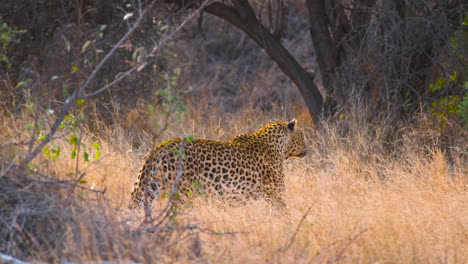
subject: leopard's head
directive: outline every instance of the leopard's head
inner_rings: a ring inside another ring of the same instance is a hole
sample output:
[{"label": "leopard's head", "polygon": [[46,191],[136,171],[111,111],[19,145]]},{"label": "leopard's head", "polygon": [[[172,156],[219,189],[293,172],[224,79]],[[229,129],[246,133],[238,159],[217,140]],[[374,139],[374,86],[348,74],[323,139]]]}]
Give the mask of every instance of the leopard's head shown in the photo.
[{"label": "leopard's head", "polygon": [[304,135],[303,130],[297,127],[297,122],[294,118],[292,121],[288,122],[286,126],[287,126],[288,136],[289,138],[286,144],[286,146],[284,150],[284,155],[285,159],[289,158],[290,157],[304,157],[306,154],[306,149]]}]

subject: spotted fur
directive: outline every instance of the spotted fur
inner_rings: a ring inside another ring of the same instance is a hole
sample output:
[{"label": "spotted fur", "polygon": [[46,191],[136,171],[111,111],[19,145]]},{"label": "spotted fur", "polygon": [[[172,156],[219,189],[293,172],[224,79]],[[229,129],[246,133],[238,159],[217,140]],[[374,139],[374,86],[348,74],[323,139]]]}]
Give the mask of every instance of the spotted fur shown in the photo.
[{"label": "spotted fur", "polygon": [[272,122],[254,133],[237,136],[227,142],[222,142],[196,139],[189,141],[185,139],[175,139],[167,141],[154,148],[145,156],[132,193],[132,208],[161,197],[165,193],[170,193],[178,174],[180,174],[177,186],[179,193],[189,194],[194,193],[206,193],[228,199],[238,200],[263,196],[284,206],[281,196],[285,188],[284,184],[283,161],[291,157],[302,157],[306,154],[303,131],[296,126],[296,119],[290,122],[278,121]]}]

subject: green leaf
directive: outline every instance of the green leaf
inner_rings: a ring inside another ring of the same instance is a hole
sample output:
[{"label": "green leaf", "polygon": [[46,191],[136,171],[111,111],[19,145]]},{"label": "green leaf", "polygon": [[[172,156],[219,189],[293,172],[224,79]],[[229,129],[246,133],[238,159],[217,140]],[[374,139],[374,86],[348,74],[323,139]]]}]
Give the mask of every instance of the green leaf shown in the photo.
[{"label": "green leaf", "polygon": [[78,154],[76,152],[77,148],[76,147],[72,150],[71,154],[71,158],[74,159],[76,158],[76,154]]},{"label": "green leaf", "polygon": [[81,180],[80,179],[79,184],[83,184],[82,185],[87,183],[87,181],[85,180]]},{"label": "green leaf", "polygon": [[89,40],[87,40],[82,47],[81,52],[82,53],[84,53],[89,46],[90,46],[92,42]]},{"label": "green leaf", "polygon": [[194,140],[194,136],[192,135],[188,135],[190,136],[185,137],[185,142],[189,143],[193,141]]},{"label": "green leaf", "polygon": [[78,139],[76,135],[74,134],[72,134],[69,138],[69,144],[72,145],[77,146],[78,142]]},{"label": "green leaf", "polygon": [[46,137],[45,134],[44,136],[42,136],[36,139],[39,141],[43,141]]},{"label": "green leaf", "polygon": [[52,146],[51,153],[52,151],[52,156],[51,154],[52,160],[56,161],[58,158],[61,152],[60,146],[58,146],[58,145],[54,143]]},{"label": "green leaf", "polygon": [[173,69],[173,73],[178,76],[180,74],[181,70],[179,67],[177,67]]},{"label": "green leaf", "polygon": [[86,162],[89,162],[89,155],[86,151],[83,153],[83,157]]},{"label": "green leaf", "polygon": [[148,110],[152,116],[154,114],[155,106],[152,104],[148,104]]},{"label": "green leaf", "polygon": [[179,152],[179,149],[173,149],[170,151],[174,154],[179,154],[180,150]]},{"label": "green leaf", "polygon": [[147,64],[148,63],[143,63],[137,68],[137,72],[139,72],[145,68]]},{"label": "green leaf", "polygon": [[465,16],[463,20],[463,24],[464,26],[468,26],[468,15],[466,16]]},{"label": "green leaf", "polygon": [[435,83],[429,85],[429,88],[430,92],[434,92],[439,90],[445,87],[446,87],[447,84],[445,78],[440,77],[442,78],[438,78]]},{"label": "green leaf", "polygon": [[102,24],[100,25],[99,26],[99,31],[104,31],[106,29],[107,25],[106,24]]},{"label": "green leaf", "polygon": [[26,126],[25,124],[25,129],[30,131],[31,130],[35,129],[34,128],[34,125],[32,124],[27,124]]},{"label": "green leaf", "polygon": [[63,40],[64,39],[65,44],[65,48],[67,52],[70,52],[71,48],[71,45],[67,38],[63,35],[62,36]]},{"label": "green leaf", "polygon": [[121,77],[124,73],[125,72],[120,72],[116,74],[114,78],[115,79],[117,79]]},{"label": "green leaf", "polygon": [[31,81],[31,79],[27,79],[19,82],[18,83],[15,87],[16,89],[20,88],[24,86],[28,86]]},{"label": "green leaf", "polygon": [[36,131],[36,132],[37,137],[40,133],[41,128],[39,124],[38,123],[35,127]]},{"label": "green leaf", "polygon": [[438,89],[442,89],[442,88],[446,87],[446,82],[445,78],[439,78],[437,81],[437,83]]},{"label": "green leaf", "polygon": [[457,77],[458,76],[456,71],[451,75],[450,76],[450,80],[454,82],[456,81]]},{"label": "green leaf", "polygon": [[157,95],[162,96],[163,96],[163,97],[168,95],[169,91],[168,89],[161,89],[163,90],[158,90],[156,93]]},{"label": "green leaf", "polygon": [[72,65],[72,72],[77,72],[79,70],[78,66],[74,65],[73,67]]},{"label": "green leaf", "polygon": [[50,151],[50,146],[45,146],[42,150],[42,152],[46,154],[47,153]]},{"label": "green leaf", "polygon": [[94,155],[94,159],[96,160],[100,157],[101,153],[100,151],[96,152]]},{"label": "green leaf", "polygon": [[77,105],[79,106],[83,105],[84,101],[84,99],[77,99],[76,102]]},{"label": "green leaf", "polygon": [[60,152],[56,153],[55,153],[51,155],[52,160],[54,161],[58,160]]},{"label": "green leaf", "polygon": [[93,142],[93,147],[97,150],[99,151],[100,150],[100,146],[98,142],[94,141],[96,142]]}]

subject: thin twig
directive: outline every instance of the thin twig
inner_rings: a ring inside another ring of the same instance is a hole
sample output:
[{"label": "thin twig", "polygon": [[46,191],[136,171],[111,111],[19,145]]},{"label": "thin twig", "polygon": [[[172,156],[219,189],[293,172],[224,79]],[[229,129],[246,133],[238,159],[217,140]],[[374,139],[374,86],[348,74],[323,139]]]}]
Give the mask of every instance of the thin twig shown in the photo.
[{"label": "thin twig", "polygon": [[106,192],[106,188],[105,188],[101,190],[92,189],[87,187],[81,186],[68,180],[45,180],[30,178],[26,178],[31,181],[45,184],[60,185],[66,185],[75,188],[77,188],[92,192],[103,194]]},{"label": "thin twig", "polygon": [[[179,151],[179,157],[177,167],[176,176],[170,193],[169,198],[165,206],[160,212],[156,218],[153,218],[151,214],[151,204],[148,200],[149,196],[147,191],[145,191],[144,205],[145,215],[144,219],[141,225],[144,226],[153,225],[154,221],[158,219],[158,223],[153,226],[153,228],[158,228],[170,214],[170,210],[174,204],[173,200],[174,196],[178,189],[178,184],[182,176],[183,168],[183,156],[185,139],[181,139]],[[159,197],[153,197],[156,199]]]},{"label": "thin twig", "polygon": [[32,129],[31,130],[31,134],[30,139],[28,143],[28,153],[30,153],[33,147],[34,143],[36,139],[37,127],[39,116],[39,111],[36,111],[34,119],[34,124]]},{"label": "thin twig", "polygon": [[65,116],[69,111],[72,105],[75,101],[77,98],[77,90],[75,90],[71,96],[70,96],[62,109],[59,114],[49,132],[46,136],[46,138],[39,143],[34,149],[31,153],[30,151],[29,154],[25,159],[24,158],[23,165],[29,164],[50,141],[55,133],[62,122]]},{"label": "thin twig", "polygon": [[[11,142],[1,145],[0,144],[0,149],[12,146],[20,146],[29,145],[31,142],[31,140],[27,140],[27,141],[22,140],[22,141],[15,142]],[[64,135],[58,135],[58,136],[51,138],[55,140],[57,139],[61,139],[64,138]]]},{"label": "thin twig", "polygon": [[[240,232],[236,231],[224,232],[219,232],[208,229],[207,229],[194,225],[190,226],[185,226],[180,229],[187,230],[197,230],[203,233],[213,235],[220,235],[218,236],[227,235],[246,234],[249,232]],[[179,228],[172,226],[165,226],[162,228],[152,227],[148,229],[146,229],[147,232],[152,233],[153,233],[157,231],[173,231]]]},{"label": "thin twig", "polygon": [[291,246],[295,240],[297,234],[300,228],[307,216],[311,209],[318,201],[318,198],[312,205],[308,207],[308,208],[302,217],[294,233],[289,242],[284,248],[280,248],[276,250],[273,254],[273,255],[280,252],[283,253],[287,251]]},{"label": "thin twig", "polygon": [[363,229],[359,232],[350,238],[349,237],[348,241],[342,249],[341,249],[333,260],[327,261],[327,263],[333,263],[338,261],[343,255],[346,249],[360,236],[364,233],[370,229],[366,228],[364,229]]},{"label": "thin twig", "polygon": [[9,170],[10,170],[13,165],[14,167],[14,164],[20,155],[21,154],[17,154],[11,162],[6,167],[0,174],[0,178],[4,177]]},{"label": "thin twig", "polygon": [[139,26],[141,23],[147,12],[152,8],[156,1],[152,1],[143,11],[139,16],[137,19],[126,33],[113,47],[100,62],[93,71],[84,83],[81,88],[81,90],[79,96],[81,97],[83,92],[87,90],[94,79],[94,78],[108,60],[112,57],[116,50],[122,46],[122,45]]},{"label": "thin twig", "polygon": [[138,18],[132,26],[122,38],[113,47],[100,62],[86,80],[82,86],[75,89],[71,96],[67,100],[64,106],[60,112],[45,139],[36,146],[33,151],[28,151],[28,156],[23,160],[23,165],[30,163],[38,154],[51,140],[53,136],[62,122],[65,116],[69,111],[76,99],[81,98],[82,94],[90,85],[99,71],[100,71],[104,64],[113,56],[115,52],[129,37],[138,27],[143,19],[145,15],[152,7],[156,1],[152,1],[149,5]]},{"label": "thin twig", "polygon": [[[155,43],[153,47],[145,59],[141,60],[132,67],[123,73],[119,75],[119,77],[115,79],[111,82],[96,90],[92,92],[85,94],[80,94],[79,98],[84,99],[92,97],[104,91],[119,82],[123,79],[127,77],[140,67],[149,62],[150,58],[154,57],[157,51],[168,44],[169,40],[173,38],[185,25],[189,21],[197,14],[201,12],[204,7],[213,1],[207,1],[187,18],[176,28],[160,40],[159,43]],[[118,47],[124,42],[118,42],[111,51],[111,52]],[[138,20],[134,23],[139,23],[142,22]],[[135,30],[132,26],[131,31]],[[82,91],[86,90],[83,87]]]}]

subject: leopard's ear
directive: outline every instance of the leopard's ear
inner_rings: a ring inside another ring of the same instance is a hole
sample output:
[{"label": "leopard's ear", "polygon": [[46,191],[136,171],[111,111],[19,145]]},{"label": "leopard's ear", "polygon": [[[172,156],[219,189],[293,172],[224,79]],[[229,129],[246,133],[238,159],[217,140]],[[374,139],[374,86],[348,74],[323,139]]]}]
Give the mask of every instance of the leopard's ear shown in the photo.
[{"label": "leopard's ear", "polygon": [[290,131],[294,131],[296,123],[297,123],[296,119],[294,119],[290,121],[287,126],[288,126],[288,127]]}]

